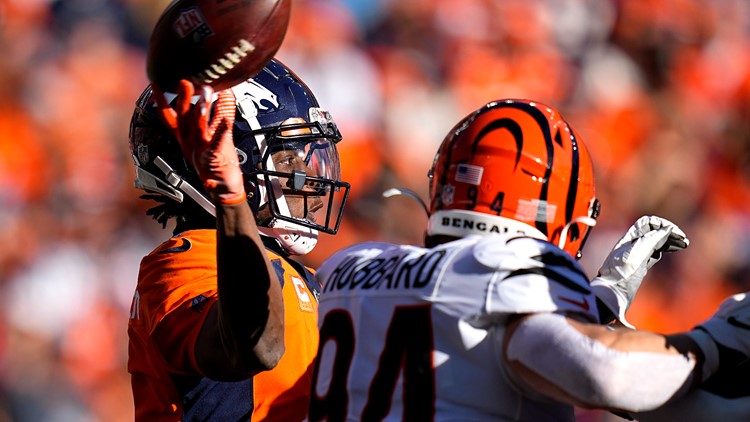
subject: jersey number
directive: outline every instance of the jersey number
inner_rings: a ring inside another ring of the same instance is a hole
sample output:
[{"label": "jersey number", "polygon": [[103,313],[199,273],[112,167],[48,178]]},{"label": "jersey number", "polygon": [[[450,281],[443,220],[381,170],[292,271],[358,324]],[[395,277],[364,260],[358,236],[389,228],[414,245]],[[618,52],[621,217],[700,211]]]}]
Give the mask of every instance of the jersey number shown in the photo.
[{"label": "jersey number", "polygon": [[[403,371],[403,411],[402,420],[411,421],[429,421],[433,419],[435,398],[434,379],[434,370],[432,362],[433,337],[430,318],[430,305],[413,307],[396,307],[390,322],[383,349],[379,357],[378,369],[370,383],[367,402],[361,416],[361,421],[380,421],[388,414],[399,374]],[[320,368],[320,360],[316,360],[313,376],[310,410],[310,421],[319,421],[326,420],[330,422],[345,421],[349,399],[346,385],[354,353],[355,343],[355,333],[351,318],[345,311],[337,310],[327,314],[323,322],[320,333],[319,357],[327,341],[336,341],[336,350],[328,392],[322,397],[315,392]]]}]

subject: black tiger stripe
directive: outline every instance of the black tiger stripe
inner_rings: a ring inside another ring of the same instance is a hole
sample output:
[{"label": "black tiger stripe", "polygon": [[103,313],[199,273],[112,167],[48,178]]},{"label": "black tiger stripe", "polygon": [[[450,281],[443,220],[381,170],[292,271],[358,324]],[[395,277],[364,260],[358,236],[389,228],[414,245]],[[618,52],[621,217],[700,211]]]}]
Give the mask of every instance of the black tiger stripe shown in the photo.
[{"label": "black tiger stripe", "polygon": [[[539,197],[540,201],[548,202],[549,186],[554,160],[554,150],[553,143],[549,121],[543,112],[536,107],[526,103],[515,102],[511,104],[517,108],[526,112],[536,121],[544,136],[547,153],[547,163]],[[537,214],[535,224],[537,229],[541,231],[545,236],[549,236],[547,209],[541,206],[537,208]]]},{"label": "black tiger stripe", "polygon": [[583,278],[587,279],[587,275],[577,266],[572,262],[567,252],[564,256],[559,253],[549,252],[540,255],[534,256],[531,258],[542,263],[548,266],[555,267],[563,267],[567,270],[580,274]]},{"label": "black tiger stripe", "polygon": [[516,147],[516,153],[514,167],[514,171],[518,166],[520,160],[523,147],[523,132],[521,126],[513,120],[508,118],[503,118],[501,119],[495,120],[484,126],[475,139],[472,145],[472,156],[474,156],[481,140],[488,134],[496,130],[503,129],[507,129],[512,135],[515,141]]},{"label": "black tiger stripe", "polygon": [[563,146],[563,142],[562,138],[561,131],[558,130],[554,137],[555,143],[562,147]]},{"label": "black tiger stripe", "polygon": [[507,280],[514,277],[522,276],[532,274],[544,276],[544,277],[557,282],[562,285],[570,289],[583,294],[589,294],[592,292],[585,286],[579,285],[572,281],[567,277],[549,268],[525,268],[523,269],[519,269],[511,272],[502,280]]},{"label": "black tiger stripe", "polygon": [[[572,221],[572,219],[578,191],[578,183],[580,167],[580,162],[579,149],[575,135],[572,129],[570,129],[570,134],[572,145],[572,159],[571,168],[570,183],[566,200],[566,207],[565,212],[566,222]],[[570,128],[566,121],[566,125]]]}]

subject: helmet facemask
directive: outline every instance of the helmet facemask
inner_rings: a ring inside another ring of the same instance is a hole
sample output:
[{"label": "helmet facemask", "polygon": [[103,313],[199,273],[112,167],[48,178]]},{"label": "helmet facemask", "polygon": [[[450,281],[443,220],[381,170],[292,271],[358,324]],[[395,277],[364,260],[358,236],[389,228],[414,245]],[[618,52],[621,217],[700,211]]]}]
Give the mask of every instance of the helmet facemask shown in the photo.
[{"label": "helmet facemask", "polygon": [[334,235],[338,230],[343,213],[343,206],[348,196],[349,184],[340,180],[340,166],[336,144],[341,139],[341,135],[328,112],[318,107],[309,107],[305,117],[291,117],[272,127],[260,127],[256,118],[259,107],[256,99],[247,98],[244,94],[251,90],[258,90],[256,85],[245,86],[241,85],[234,88],[238,103],[240,125],[250,130],[239,130],[236,125],[234,134],[241,166],[246,177],[248,198],[259,220],[259,231],[266,236],[275,238],[283,249],[291,254],[302,255],[311,251],[316,244],[319,231]]},{"label": "helmet facemask", "polygon": [[326,135],[320,122],[306,123],[300,118],[293,118],[276,128],[254,131],[245,135],[255,138],[257,148],[249,154],[239,148],[241,164],[246,177],[249,199],[259,219],[260,231],[268,236],[275,237],[288,252],[301,255],[309,252],[315,245],[319,231],[333,235],[337,232],[343,213],[343,204],[348,196],[349,184],[340,181],[340,168],[335,141],[337,135]]}]

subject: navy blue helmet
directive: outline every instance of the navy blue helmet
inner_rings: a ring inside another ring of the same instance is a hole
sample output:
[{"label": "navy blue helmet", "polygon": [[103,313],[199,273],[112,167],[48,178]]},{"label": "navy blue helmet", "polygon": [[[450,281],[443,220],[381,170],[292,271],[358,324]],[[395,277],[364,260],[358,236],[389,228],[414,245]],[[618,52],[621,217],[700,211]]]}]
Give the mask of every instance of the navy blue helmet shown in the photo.
[{"label": "navy blue helmet", "polygon": [[[329,112],[321,107],[312,92],[300,78],[278,60],[272,60],[258,75],[232,88],[237,106],[233,135],[245,180],[249,203],[256,214],[261,234],[276,239],[282,248],[291,254],[309,253],[316,244],[319,231],[331,234],[337,233],[350,185],[341,179],[339,158],[336,145],[343,138]],[[160,121],[150,85],[138,99],[130,127],[130,148],[136,168],[135,187],[151,193],[165,196],[181,203],[186,195],[211,214],[215,214],[215,208],[205,195],[198,174],[184,158],[178,142]],[[295,167],[288,165],[293,159],[300,163]],[[168,100],[173,100],[176,95],[167,93]]]}]

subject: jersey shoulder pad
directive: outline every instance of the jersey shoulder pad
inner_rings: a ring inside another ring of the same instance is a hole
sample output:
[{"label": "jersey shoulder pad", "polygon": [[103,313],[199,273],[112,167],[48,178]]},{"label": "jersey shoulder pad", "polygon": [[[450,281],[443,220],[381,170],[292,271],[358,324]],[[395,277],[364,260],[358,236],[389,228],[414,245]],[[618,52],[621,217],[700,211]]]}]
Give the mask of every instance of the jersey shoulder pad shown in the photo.
[{"label": "jersey shoulder pad", "polygon": [[513,268],[520,266],[527,266],[530,262],[539,261],[540,257],[547,256],[556,256],[555,262],[565,265],[578,267],[578,263],[568,254],[556,246],[546,241],[526,236],[514,234],[503,234],[494,236],[485,236],[479,239],[473,246],[473,254],[477,261],[488,268],[499,270]]},{"label": "jersey shoulder pad", "polygon": [[488,304],[488,312],[495,313],[564,312],[580,313],[591,319],[597,319],[595,298],[590,288],[588,278],[580,265],[571,255],[549,242],[529,237],[514,235],[503,235],[480,240],[473,248],[473,253],[476,260],[483,265],[494,270],[498,277],[496,285],[492,290]]}]

